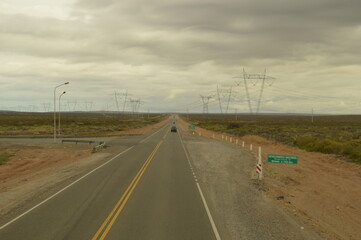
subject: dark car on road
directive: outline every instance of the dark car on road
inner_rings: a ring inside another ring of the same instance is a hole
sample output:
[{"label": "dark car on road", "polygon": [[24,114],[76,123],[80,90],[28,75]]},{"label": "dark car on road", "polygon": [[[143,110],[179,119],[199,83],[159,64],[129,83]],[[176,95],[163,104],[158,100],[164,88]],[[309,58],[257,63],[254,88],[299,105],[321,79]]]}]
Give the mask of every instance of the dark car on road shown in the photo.
[{"label": "dark car on road", "polygon": [[171,132],[177,132],[177,127],[176,126],[172,126],[171,128]]}]

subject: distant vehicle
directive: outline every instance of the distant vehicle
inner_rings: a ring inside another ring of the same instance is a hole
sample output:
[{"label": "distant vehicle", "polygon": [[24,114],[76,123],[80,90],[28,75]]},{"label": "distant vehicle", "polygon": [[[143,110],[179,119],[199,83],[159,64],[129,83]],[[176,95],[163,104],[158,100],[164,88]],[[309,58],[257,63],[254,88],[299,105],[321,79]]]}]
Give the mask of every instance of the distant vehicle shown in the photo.
[{"label": "distant vehicle", "polygon": [[171,128],[171,132],[177,132],[177,127],[176,126],[172,126]]}]

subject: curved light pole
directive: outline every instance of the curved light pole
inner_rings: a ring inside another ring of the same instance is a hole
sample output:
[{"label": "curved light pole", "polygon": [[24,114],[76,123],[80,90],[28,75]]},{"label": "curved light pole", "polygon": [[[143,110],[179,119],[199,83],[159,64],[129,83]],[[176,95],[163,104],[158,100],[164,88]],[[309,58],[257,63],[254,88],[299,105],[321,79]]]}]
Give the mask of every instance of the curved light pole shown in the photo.
[{"label": "curved light pole", "polygon": [[54,144],[56,141],[56,89],[61,86],[69,84],[69,82],[65,82],[65,83],[59,85],[54,88]]},{"label": "curved light pole", "polygon": [[58,136],[60,136],[60,120],[61,106],[61,101],[60,103],[61,98],[66,92],[65,90],[63,93],[59,95],[59,101],[58,116]]}]

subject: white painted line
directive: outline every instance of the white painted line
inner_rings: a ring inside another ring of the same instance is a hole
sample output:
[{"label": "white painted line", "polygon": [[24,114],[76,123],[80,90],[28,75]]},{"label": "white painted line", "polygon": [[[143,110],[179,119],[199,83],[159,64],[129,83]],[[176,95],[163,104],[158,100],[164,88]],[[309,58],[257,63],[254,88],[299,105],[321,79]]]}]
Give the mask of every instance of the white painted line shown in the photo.
[{"label": "white painted line", "polygon": [[89,172],[76,180],[62,189],[57,192],[44,200],[28,210],[23,213],[7,223],[0,227],[0,231],[1,230],[12,223],[16,221],[22,217],[40,206],[50,200],[64,191],[73,185],[86,177],[96,171],[102,167],[106,165],[121,155],[132,149],[134,146],[131,147],[118,154],[106,162],[94,169]]},{"label": "white painted line", "polygon": [[167,124],[160,129],[153,133],[149,136],[139,142],[139,143],[143,143],[144,142],[154,135],[160,131],[164,128],[168,126],[170,124]]},{"label": "white painted line", "polygon": [[202,191],[200,186],[198,182],[196,182],[196,184],[202,199],[204,205],[208,216],[211,223],[212,227],[213,230],[217,240],[221,240],[221,238],[219,234],[216,226],[213,219],[209,209],[207,203],[205,199]]},{"label": "white painted line", "polygon": [[[219,233],[212,216],[207,203],[204,197],[203,193],[199,184],[197,178],[195,178],[195,182],[197,186],[199,192],[208,217],[212,227],[212,229],[216,238],[216,240],[221,240]],[[179,132],[178,133],[179,137],[187,159],[190,168],[192,168],[192,164],[191,164],[189,156]]]}]

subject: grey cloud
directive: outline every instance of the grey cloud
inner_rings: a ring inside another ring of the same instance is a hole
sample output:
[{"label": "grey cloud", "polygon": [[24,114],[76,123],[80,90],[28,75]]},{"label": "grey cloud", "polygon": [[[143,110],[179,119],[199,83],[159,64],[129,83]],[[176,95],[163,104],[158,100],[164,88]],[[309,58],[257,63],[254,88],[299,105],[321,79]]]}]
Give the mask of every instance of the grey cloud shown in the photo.
[{"label": "grey cloud", "polygon": [[[242,66],[252,73],[271,67],[271,73],[288,81],[275,83],[291,88],[304,88],[306,98],[308,89],[320,87],[316,92],[320,95],[324,89],[339,88],[339,77],[346,73],[353,85],[359,75],[361,47],[361,16],[358,12],[361,7],[361,2],[357,0],[296,0],[253,1],[249,0],[203,0],[174,0],[164,1],[126,0],[122,1],[108,0],[79,0],[75,5],[69,19],[38,18],[21,15],[0,14],[0,50],[3,54],[0,58],[0,81],[19,79],[24,82],[30,79],[50,79],[49,87],[58,81],[69,80],[74,82],[74,87],[89,84],[88,95],[100,88],[107,95],[110,88],[131,89],[134,94],[165,105],[159,108],[164,109],[171,104],[171,100],[184,102],[188,99],[199,99],[199,94],[207,94],[215,89],[217,82],[233,84],[233,77],[240,74]],[[300,102],[287,96],[274,100],[273,108],[278,108],[281,101]],[[273,96],[264,95],[272,100]],[[155,93],[162,96],[153,97]]]},{"label": "grey cloud", "polygon": [[[163,63],[190,65],[200,61],[213,60],[220,64],[238,64],[252,58],[302,58],[301,50],[308,46],[316,48],[328,43],[330,39],[340,39],[335,47],[343,51],[348,49],[342,42],[342,36],[352,35],[354,29],[361,21],[361,16],[357,12],[361,5],[360,1],[312,1],[197,1],[109,1],[98,9],[93,6],[101,5],[102,1],[79,1],[79,7],[91,6],[85,9],[94,17],[94,24],[98,25],[104,35],[115,45],[129,44],[134,45],[153,56],[157,56],[157,60]],[[148,34],[134,36],[134,30]],[[307,51],[302,54],[313,54],[312,51]],[[121,36],[123,30],[125,35]]]}]

